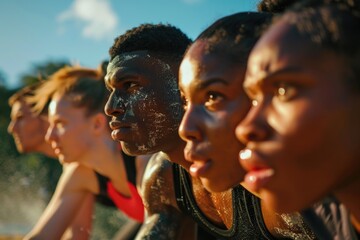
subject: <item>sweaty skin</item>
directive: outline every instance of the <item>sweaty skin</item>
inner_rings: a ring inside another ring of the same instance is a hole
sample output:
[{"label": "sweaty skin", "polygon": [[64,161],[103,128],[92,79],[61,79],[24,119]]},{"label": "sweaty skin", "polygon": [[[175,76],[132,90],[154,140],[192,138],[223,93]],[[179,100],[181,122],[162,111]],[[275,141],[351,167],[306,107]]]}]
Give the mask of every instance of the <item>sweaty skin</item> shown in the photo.
[{"label": "sweaty skin", "polygon": [[[193,239],[195,223],[179,210],[175,199],[172,167],[170,161],[180,165],[190,172],[191,162],[184,159],[184,152],[185,142],[181,141],[177,132],[182,114],[181,101],[175,76],[167,76],[163,79],[157,72],[164,69],[164,64],[155,56],[145,51],[120,55],[122,56],[113,62],[111,61],[105,83],[111,94],[105,108],[105,113],[113,118],[110,124],[113,139],[120,142],[126,152],[133,155],[162,151],[153,156],[149,163],[144,176],[141,190],[144,203],[147,210],[147,217],[137,237],[139,239]],[[196,176],[191,179],[194,197],[200,209],[211,222],[225,229],[231,228],[233,221],[232,204],[232,195],[231,190],[224,190],[225,186],[220,184],[222,191],[215,193],[210,193],[204,186],[201,178]],[[163,130],[155,141],[148,140],[157,123],[152,113],[164,113],[165,118],[157,128]],[[219,167],[223,174],[220,179],[224,178],[225,185],[238,184],[239,179],[235,174],[226,174],[219,161],[215,166]],[[238,170],[240,167],[237,158],[240,144],[235,141],[234,131],[236,126],[235,121],[231,123],[233,127],[232,136],[238,152],[234,151],[231,164],[235,165]],[[234,89],[231,93],[236,99],[235,104],[228,105],[230,110],[243,99],[246,103],[245,93],[237,102]],[[238,73],[243,77],[244,72],[241,68]],[[237,78],[233,85],[240,85]],[[166,93],[170,87],[172,94]],[[278,236],[278,233],[274,231],[274,236]],[[278,216],[272,214],[269,218]],[[216,160],[221,160],[219,155]],[[213,168],[212,174],[216,174]],[[177,72],[172,70],[173,75]],[[282,230],[288,227],[281,227]],[[164,98],[168,99],[164,103]]]},{"label": "sweaty skin", "polygon": [[[192,186],[197,204],[204,214],[216,224],[230,229],[233,223],[233,209],[231,188],[239,185],[245,174],[239,164],[238,157],[239,152],[245,146],[236,140],[235,129],[238,123],[244,118],[250,107],[250,100],[241,86],[244,80],[246,64],[233,61],[225,54],[208,51],[209,43],[205,40],[197,40],[189,49],[181,64],[179,86],[185,105],[186,110],[179,129],[179,134],[187,143],[185,150],[185,158],[192,165],[187,170],[192,176]],[[273,236],[280,238],[287,237],[303,239],[312,239],[311,235],[304,225],[298,213],[281,215],[262,207],[263,216],[267,227]]]},{"label": "sweaty skin", "polygon": [[138,51],[124,54],[110,62],[105,82],[111,93],[105,108],[106,114],[112,117],[110,124],[113,139],[120,142],[124,151],[131,155],[155,153],[161,151],[166,152],[151,158],[146,169],[141,186],[142,197],[147,213],[145,221],[138,234],[136,239],[196,239],[196,223],[178,209],[173,188],[172,166],[168,160],[178,158],[182,159],[184,144],[179,137],[177,131],[183,111],[179,92],[177,85],[176,70],[178,66],[165,63],[154,54],[147,51]]}]

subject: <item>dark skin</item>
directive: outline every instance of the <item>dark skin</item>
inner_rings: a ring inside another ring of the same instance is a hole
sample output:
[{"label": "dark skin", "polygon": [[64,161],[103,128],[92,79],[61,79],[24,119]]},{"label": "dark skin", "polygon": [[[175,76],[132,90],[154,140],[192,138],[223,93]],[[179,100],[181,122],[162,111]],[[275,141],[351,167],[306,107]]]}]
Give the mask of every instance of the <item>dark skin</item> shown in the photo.
[{"label": "dark skin", "polygon": [[[174,113],[174,106],[181,106],[181,101],[179,91],[176,95],[172,94],[167,101],[167,107],[163,103],[166,89],[162,86],[177,86],[176,73],[179,64],[170,64],[172,76],[170,78],[164,70],[164,65],[158,58],[148,59],[146,52],[135,52],[136,57],[127,61],[118,61],[113,68],[108,68],[108,74],[105,81],[111,93],[104,111],[113,118],[110,124],[113,131],[112,136],[115,140],[120,141],[125,151],[131,154],[147,154],[160,151],[164,152],[151,159],[144,176],[141,190],[148,215],[144,225],[139,233],[138,237],[152,236],[157,239],[161,236],[165,236],[169,239],[184,239],[182,234],[195,235],[194,228],[184,227],[189,225],[189,218],[180,212],[176,203],[173,185],[172,167],[167,160],[180,164],[188,170],[190,165],[184,158],[183,151],[185,144],[180,138],[177,131],[182,114],[182,108],[178,108],[179,113]],[[213,222],[223,226],[231,226],[232,214],[222,202],[224,194],[232,195],[230,192],[211,195],[202,185],[197,177],[194,181],[194,195],[201,209]],[[166,129],[160,140],[156,140],[154,144],[141,136],[148,136],[152,134],[153,128],[147,126],[154,126],[155,118],[160,113],[167,116],[166,120],[161,122],[161,129]],[[128,134],[135,131],[130,126],[144,121],[148,123],[139,125],[144,127],[135,129],[143,134]],[[147,106],[147,111],[143,111],[145,100],[152,104]],[[166,76],[162,75],[163,79],[159,78],[159,72],[163,72]],[[154,187],[162,194],[154,194]],[[120,120],[129,124],[119,125]],[[177,229],[176,234],[168,229]],[[182,227],[188,231],[179,231]],[[168,105],[173,106],[169,109]],[[155,91],[156,95],[152,95]]]},{"label": "dark skin", "polygon": [[108,68],[108,73],[105,79],[105,83],[111,94],[105,107],[105,113],[112,117],[110,124],[113,139],[121,142],[124,151],[132,155],[149,154],[163,151],[164,154],[156,155],[150,160],[144,173],[142,185],[140,190],[147,213],[146,219],[138,234],[136,239],[196,239],[196,224],[188,217],[181,213],[177,206],[175,198],[171,164],[168,159],[182,159],[184,144],[176,133],[182,114],[181,102],[177,87],[176,72],[179,65],[170,61],[165,63],[153,54],[146,51],[140,51],[122,54],[121,59],[117,61],[112,61]]},{"label": "dark skin", "polygon": [[[179,164],[189,172],[191,164],[184,157],[184,149],[186,144],[180,138],[177,132],[183,112],[182,108],[177,108],[182,104],[177,86],[177,81],[176,77],[179,64],[171,62],[166,64],[153,53],[141,51],[124,54],[110,65],[105,82],[111,94],[105,107],[106,114],[112,117],[111,126],[113,139],[121,142],[124,150],[130,154],[147,154],[162,151],[153,156],[148,165],[144,175],[141,190],[144,204],[147,210],[147,214],[145,222],[138,234],[138,239],[196,239],[196,224],[179,210],[175,198],[172,168],[170,161]],[[205,187],[201,178],[191,177],[193,193],[197,204],[206,217],[212,222],[220,227],[229,229],[232,225],[232,206],[231,202],[232,196],[231,190],[224,189],[219,192],[209,192]],[[158,127],[163,130],[155,137],[164,138],[150,141],[144,136],[151,136],[154,127],[149,127],[159,123],[154,116],[166,116]],[[269,229],[273,229],[272,221],[267,221]],[[166,95],[170,88],[170,92],[176,92],[177,94]],[[170,66],[171,72],[166,71],[166,65]],[[168,99],[164,105],[164,97]],[[148,104],[145,109],[143,104]],[[269,219],[276,215],[272,214]],[[127,124],[121,125],[123,121]]]},{"label": "dark skin", "polygon": [[[245,146],[236,140],[235,129],[238,123],[244,118],[250,107],[250,100],[241,86],[244,80],[246,63],[230,59],[226,51],[230,43],[224,41],[220,43],[223,47],[223,51],[209,51],[209,42],[203,39],[197,41],[190,47],[181,64],[179,86],[186,103],[185,108],[186,110],[179,129],[179,134],[187,143],[185,150],[185,158],[192,165],[185,169],[191,174],[195,198],[200,208],[208,218],[218,225],[229,229],[233,223],[232,215],[233,211],[231,188],[240,184],[245,174],[239,164],[238,157],[239,152]],[[302,230],[292,228],[285,219],[297,216],[289,214],[283,218],[278,214],[263,207],[262,211],[266,226],[274,237],[283,238],[286,234],[282,235],[275,228],[291,234],[300,238],[304,238]]]},{"label": "dark skin", "polygon": [[[237,136],[242,142],[247,144],[248,148],[252,153],[240,160],[245,169],[249,172],[246,178],[249,187],[259,192],[264,199],[266,204],[279,211],[290,211],[303,209],[331,193],[347,206],[354,216],[353,220],[360,219],[359,201],[360,197],[360,163],[359,159],[360,153],[358,145],[360,128],[358,122],[360,114],[360,98],[357,92],[350,89],[345,79],[347,67],[338,55],[331,51],[321,48],[299,33],[297,29],[282,19],[273,26],[261,39],[250,56],[248,70],[244,86],[249,96],[256,101],[246,118],[237,129]],[[270,175],[262,174],[269,169],[273,169],[274,174]],[[359,232],[359,224],[354,221]]]}]

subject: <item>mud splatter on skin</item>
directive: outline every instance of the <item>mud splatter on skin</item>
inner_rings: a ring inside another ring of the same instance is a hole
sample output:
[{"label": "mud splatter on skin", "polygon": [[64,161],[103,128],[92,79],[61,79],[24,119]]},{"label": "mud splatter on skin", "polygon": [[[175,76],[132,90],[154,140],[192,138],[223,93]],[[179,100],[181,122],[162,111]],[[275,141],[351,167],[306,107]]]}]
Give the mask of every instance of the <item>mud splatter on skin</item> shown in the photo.
[{"label": "mud splatter on skin", "polygon": [[[181,120],[183,111],[181,101],[180,94],[177,83],[177,78],[169,65],[158,58],[151,56],[147,51],[140,51],[118,55],[109,63],[108,70],[107,79],[115,75],[115,73],[127,67],[134,68],[134,61],[139,61],[141,66],[145,66],[145,68],[150,68],[143,71],[135,68],[136,74],[152,81],[145,86],[139,86],[135,91],[121,95],[114,88],[110,99],[112,108],[123,111],[123,115],[121,117],[125,122],[130,119],[131,124],[134,134],[132,142],[127,142],[121,145],[134,154],[145,154],[160,151],[164,143],[168,144],[169,140],[177,136],[177,130]],[[106,80],[108,85],[110,80]]]}]

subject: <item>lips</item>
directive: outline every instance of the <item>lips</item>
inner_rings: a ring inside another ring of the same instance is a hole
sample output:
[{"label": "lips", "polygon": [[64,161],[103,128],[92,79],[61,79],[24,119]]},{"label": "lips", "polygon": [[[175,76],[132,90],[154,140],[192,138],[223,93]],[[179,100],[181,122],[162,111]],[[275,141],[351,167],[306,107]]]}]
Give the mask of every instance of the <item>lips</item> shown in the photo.
[{"label": "lips", "polygon": [[132,130],[133,128],[131,124],[126,123],[122,121],[116,120],[112,120],[109,124],[109,125],[112,130],[111,137],[112,135],[113,140],[118,141],[123,141],[127,139],[133,135]]},{"label": "lips", "polygon": [[209,159],[208,161],[194,161],[191,165],[189,170],[191,175],[194,177],[203,177],[209,169],[211,167],[212,163]]},{"label": "lips", "polygon": [[194,177],[203,177],[208,171],[212,165],[212,161],[208,158],[206,156],[205,152],[207,152],[205,148],[200,146],[195,147],[191,147],[187,146],[184,151],[186,161],[191,162],[191,164],[189,170],[190,174]]},{"label": "lips", "polygon": [[274,170],[264,162],[259,153],[249,148],[246,148],[239,152],[239,158],[241,166],[247,171],[247,173],[244,180],[247,188],[251,191],[257,192],[262,188],[266,187],[267,184],[275,174]]}]

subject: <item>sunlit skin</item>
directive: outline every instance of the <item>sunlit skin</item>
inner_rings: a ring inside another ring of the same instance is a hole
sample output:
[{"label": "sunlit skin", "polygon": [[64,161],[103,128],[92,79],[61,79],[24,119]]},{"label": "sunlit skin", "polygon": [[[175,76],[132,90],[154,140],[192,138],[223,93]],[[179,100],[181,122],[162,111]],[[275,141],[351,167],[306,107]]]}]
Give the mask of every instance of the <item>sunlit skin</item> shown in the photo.
[{"label": "sunlit skin", "polygon": [[250,102],[242,87],[246,66],[241,67],[239,63],[230,61],[226,56],[218,53],[208,52],[207,47],[207,41],[203,40],[197,40],[188,51],[183,60],[180,68],[179,81],[179,85],[184,102],[186,110],[179,129],[179,134],[187,143],[184,153],[186,160],[192,164],[189,170],[190,174],[194,177],[199,177],[203,185],[208,191],[215,192],[225,191],[239,184],[242,180],[245,173],[240,166],[238,159],[238,152],[245,146],[236,140],[235,133],[236,124],[241,121],[250,107]]},{"label": "sunlit skin", "polygon": [[[359,95],[350,90],[345,79],[344,66],[334,53],[321,49],[299,34],[295,28],[287,24],[284,20],[280,20],[267,32],[256,46],[250,56],[244,86],[247,93],[253,101],[253,105],[245,119],[241,122],[236,131],[237,138],[246,144],[246,150],[240,153],[240,161],[242,165],[248,172],[245,180],[249,189],[257,191],[268,206],[280,212],[294,211],[303,209],[332,192],[339,192],[355,179],[359,179],[360,165],[360,150],[359,146],[360,138],[360,126],[358,122],[360,115],[360,99]],[[359,188],[352,188],[352,192],[355,196],[359,192]]]},{"label": "sunlit skin", "polygon": [[[177,86],[176,73],[170,65],[162,61],[153,54],[146,51],[137,51],[120,55],[119,60],[114,60],[109,64],[105,81],[107,87],[111,93],[105,108],[105,113],[113,118],[110,123],[113,139],[120,142],[124,151],[131,155],[138,155],[158,152],[160,149],[164,151],[171,149],[179,143],[179,139],[177,135],[178,126],[183,112]],[[157,80],[160,78],[167,79],[166,81],[162,80]]]},{"label": "sunlit skin", "polygon": [[52,150],[50,145],[46,142],[44,137],[49,124],[45,116],[39,115],[34,114],[31,110],[30,106],[23,100],[19,100],[14,102],[11,109],[11,114],[10,116],[11,120],[8,127],[8,131],[14,138],[17,149],[20,153],[24,153],[37,152],[44,154],[51,157],[54,157],[54,153]]},{"label": "sunlit skin", "polygon": [[85,114],[86,108],[78,108],[72,105],[71,101],[60,95],[55,95],[51,101],[49,107],[49,118],[48,118],[50,125],[45,138],[51,145],[60,162],[63,163],[77,162],[84,163],[85,159],[89,159],[88,154],[92,153],[87,150],[93,148],[92,136],[90,131],[92,122],[92,117]]}]

